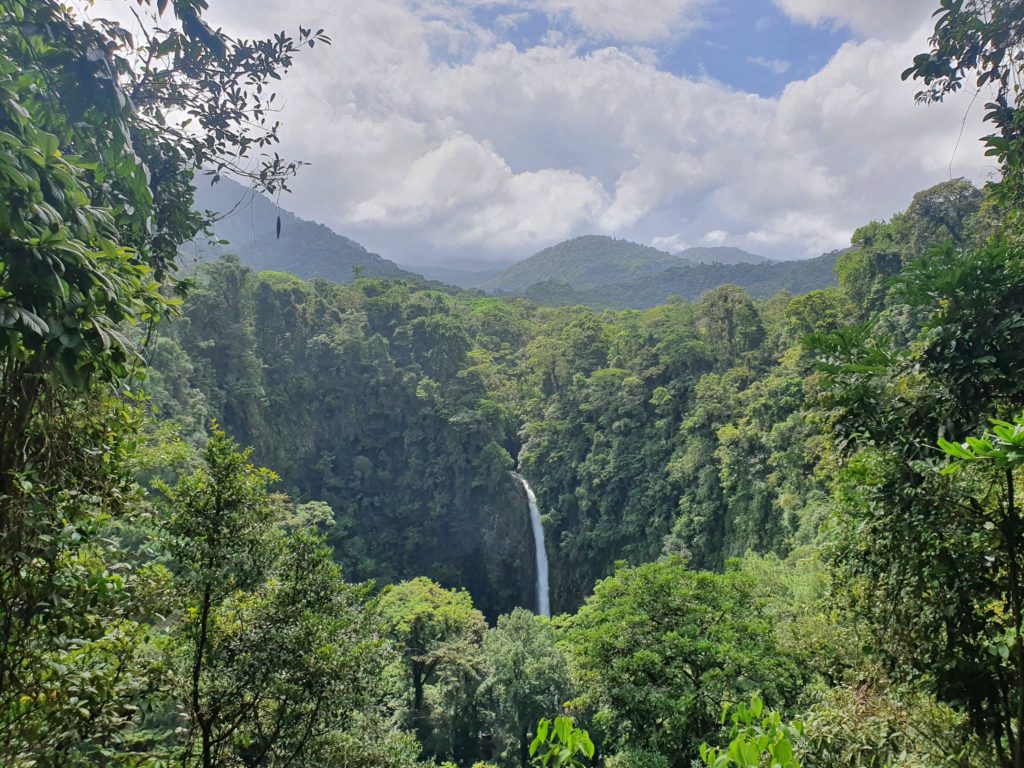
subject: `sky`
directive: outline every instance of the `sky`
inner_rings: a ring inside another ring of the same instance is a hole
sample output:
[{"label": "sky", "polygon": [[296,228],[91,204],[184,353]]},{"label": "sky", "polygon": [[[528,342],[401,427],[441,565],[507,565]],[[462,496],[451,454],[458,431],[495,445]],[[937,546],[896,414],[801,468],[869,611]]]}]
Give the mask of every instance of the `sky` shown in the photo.
[{"label": "sky", "polygon": [[326,29],[334,45],[304,53],[280,86],[283,156],[308,161],[282,206],[333,229],[400,263],[489,267],[514,261],[568,237],[601,233],[675,251],[692,246],[727,245],[776,258],[807,258],[847,245],[854,228],[906,208],[915,192],[958,175],[982,184],[996,172],[981,150],[983,99],[965,91],[941,105],[917,106],[914,86],[899,75],[926,46],[935,0],[243,0],[209,0],[208,21],[233,35],[252,37],[302,25]]}]

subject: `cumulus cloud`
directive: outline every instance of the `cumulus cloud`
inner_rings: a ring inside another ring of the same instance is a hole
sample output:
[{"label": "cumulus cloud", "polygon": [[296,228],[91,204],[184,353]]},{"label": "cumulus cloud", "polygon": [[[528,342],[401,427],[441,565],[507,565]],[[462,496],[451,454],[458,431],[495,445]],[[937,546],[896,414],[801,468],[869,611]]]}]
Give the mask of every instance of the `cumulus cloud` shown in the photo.
[{"label": "cumulus cloud", "polygon": [[402,226],[432,225],[440,228],[441,241],[457,245],[485,245],[493,249],[537,244],[569,235],[576,226],[592,218],[606,205],[606,194],[599,182],[568,171],[552,169],[515,174],[493,148],[462,134],[456,134],[409,164],[404,178],[355,206],[347,219],[355,224]]},{"label": "cumulus cloud", "polygon": [[799,21],[816,25],[829,23],[847,26],[863,35],[884,38],[899,38],[914,30],[936,7],[934,0],[774,0],[775,4],[790,17]]},{"label": "cumulus cloud", "polygon": [[260,0],[223,0],[210,6],[214,22],[249,36],[302,23],[327,28],[335,44],[300,57],[281,89],[284,105],[283,154],[312,162],[293,185],[295,196],[283,204],[405,263],[450,258],[507,261],[569,236],[597,231],[668,247],[686,243],[728,243],[776,257],[805,257],[844,245],[855,227],[905,207],[913,193],[955,174],[982,181],[991,169],[978,149],[981,109],[970,114],[961,148],[953,153],[971,94],[929,108],[914,105],[914,85],[901,82],[898,74],[926,43],[930,3],[878,1],[776,0],[795,20],[853,26],[862,37],[843,46],[815,76],[790,83],[777,98],[760,97],[704,77],[683,77],[660,69],[656,57],[608,42],[581,47],[569,37],[549,34],[531,46],[514,46],[480,20],[482,12],[545,13],[566,18],[595,37],[613,33],[620,42],[659,39],[698,24],[701,3],[690,0],[655,0],[640,14],[622,0],[521,0],[497,5],[486,0],[304,0],[301,6]]}]

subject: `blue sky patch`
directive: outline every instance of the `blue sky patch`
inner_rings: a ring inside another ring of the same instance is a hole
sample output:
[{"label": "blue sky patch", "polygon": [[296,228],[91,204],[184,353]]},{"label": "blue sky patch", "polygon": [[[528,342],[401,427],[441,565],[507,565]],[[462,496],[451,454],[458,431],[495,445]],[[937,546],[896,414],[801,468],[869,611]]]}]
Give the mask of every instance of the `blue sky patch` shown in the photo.
[{"label": "blue sky patch", "polygon": [[[842,45],[853,37],[846,27],[831,25],[813,26],[792,21],[769,0],[726,0],[704,8],[700,27],[670,39],[648,43],[643,46],[653,52],[659,69],[677,75],[696,78],[711,77],[735,89],[768,97],[777,96],[792,81],[805,79],[821,69]],[[629,49],[637,46],[608,38],[586,39],[568,15],[550,17],[541,12],[510,4],[478,7],[472,11],[473,21],[521,50],[560,39],[578,42],[581,56],[610,44]]]}]

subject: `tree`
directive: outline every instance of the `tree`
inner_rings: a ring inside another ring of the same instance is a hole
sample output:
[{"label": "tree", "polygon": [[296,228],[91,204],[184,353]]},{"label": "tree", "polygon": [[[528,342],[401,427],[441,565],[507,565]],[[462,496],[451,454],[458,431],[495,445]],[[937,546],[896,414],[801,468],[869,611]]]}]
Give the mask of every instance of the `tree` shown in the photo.
[{"label": "tree", "polygon": [[0,493],[0,678],[0,762],[11,766],[49,765],[84,766],[120,759],[146,682],[137,658],[146,630],[141,624],[130,557],[108,538],[112,520],[124,522],[140,508],[141,500],[131,472],[134,443],[139,431],[138,414],[123,403],[99,396],[56,402],[49,394],[41,399],[25,431],[26,463],[3,477],[6,489]]},{"label": "tree", "polygon": [[205,467],[166,490],[171,513],[165,524],[168,551],[177,566],[176,582],[181,605],[184,665],[188,672],[181,677],[188,693],[184,703],[189,730],[183,749],[183,761],[210,768],[250,711],[244,683],[263,685],[263,678],[244,681],[240,690],[223,690],[225,678],[231,679],[229,658],[240,649],[232,648],[231,624],[235,594],[253,593],[268,577],[273,559],[274,527],[278,510],[269,497],[267,486],[275,478],[270,472],[253,469],[247,458],[223,432],[215,431],[203,455]]},{"label": "tree", "polygon": [[436,667],[433,682],[425,687],[425,711],[427,717],[421,730],[424,752],[436,758],[449,760],[462,766],[490,758],[490,732],[492,717],[487,698],[480,691],[487,672],[479,635],[472,633],[463,635],[445,645],[438,653],[439,662]]},{"label": "tree", "polygon": [[1024,627],[1024,576],[1021,571],[1024,560],[1024,525],[1018,500],[1017,476],[1024,465],[1024,414],[1010,422],[992,420],[992,431],[980,438],[968,436],[962,445],[939,438],[939,447],[954,460],[944,471],[950,475],[970,467],[981,469],[965,505],[988,541],[994,566],[1003,572],[1001,588],[1005,602],[1009,602],[1009,616],[988,616],[985,648],[996,660],[1004,659],[1012,670],[996,667],[995,674],[1005,688],[1010,688],[1013,693],[997,712],[996,733],[999,741],[1008,741],[1012,766],[1024,766]]},{"label": "tree", "polygon": [[[961,249],[968,245],[973,234],[970,229],[970,222],[979,212],[983,197],[981,192],[968,179],[958,178],[934,186],[915,195],[906,213],[909,232],[909,242],[911,258],[923,256],[930,250],[949,242],[956,248]],[[976,242],[970,245],[981,245]]]},{"label": "tree", "polygon": [[370,589],[345,584],[323,540],[307,527],[300,510],[289,522],[289,532],[278,526],[286,509],[266,489],[273,476],[248,464],[248,457],[221,431],[214,432],[203,454],[202,467],[166,490],[169,515],[161,522],[173,578],[169,586],[172,621],[165,643],[168,669],[164,718],[181,712],[185,728],[170,730],[163,748],[174,761],[187,766],[283,766],[302,761],[314,764],[332,751],[334,741],[357,721],[372,721],[387,692],[379,683],[391,658],[383,626],[369,605]]},{"label": "tree", "polygon": [[1023,93],[1018,85],[1022,69],[1021,48],[1024,41],[1024,11],[1016,0],[940,0],[930,51],[916,56],[912,66],[903,72],[903,79],[921,80],[925,88],[916,95],[919,101],[934,102],[962,89],[971,75],[978,90],[991,89],[992,99],[987,105],[986,119],[996,131],[984,139],[988,155],[998,158],[1004,177],[995,187],[997,195],[1014,211],[1024,197],[1024,121],[1021,117]]},{"label": "tree", "polygon": [[612,750],[633,749],[660,754],[674,766],[689,766],[702,742],[717,735],[722,702],[736,702],[756,691],[781,706],[791,703],[801,687],[801,674],[793,660],[777,646],[771,625],[754,595],[752,580],[734,571],[721,575],[691,572],[680,559],[670,559],[633,568],[620,567],[615,575],[598,583],[592,596],[568,624],[566,644],[583,704],[595,708],[595,721]]},{"label": "tree", "polygon": [[529,764],[530,730],[543,716],[558,711],[569,698],[570,687],[567,662],[555,643],[556,639],[550,621],[517,607],[511,614],[499,617],[497,625],[485,635],[483,646],[487,675],[482,684],[482,692],[492,703],[499,748],[507,764],[517,763],[524,768]]},{"label": "tree", "polygon": [[709,292],[701,299],[698,310],[697,327],[704,340],[713,351],[713,358],[721,369],[736,363],[743,355],[758,348],[764,340],[764,328],[756,308],[749,295],[741,287],[726,285]]},{"label": "tree", "polygon": [[832,525],[835,563],[855,612],[874,626],[876,646],[896,679],[925,682],[939,699],[964,708],[976,733],[993,743],[1002,765],[1020,765],[1016,703],[1023,690],[1002,657],[987,650],[1005,628],[1001,613],[1012,609],[1021,532],[993,517],[995,499],[987,488],[955,483],[940,475],[936,438],[956,444],[977,432],[986,421],[1024,406],[1024,391],[1017,375],[1022,341],[1021,253],[1007,242],[997,240],[968,255],[947,246],[909,265],[892,291],[921,326],[908,348],[867,326],[822,337],[816,343],[835,442],[837,519]]},{"label": "tree", "polygon": [[988,209],[983,209],[983,194],[967,179],[954,179],[934,186],[916,194],[907,210],[897,214],[887,221],[875,221],[856,230],[851,238],[852,248],[838,259],[835,270],[845,300],[852,301],[862,322],[882,312],[891,304],[889,291],[904,268],[927,256],[932,249],[950,245],[957,250],[979,248],[996,228]]},{"label": "tree", "polygon": [[785,317],[788,323],[791,336],[797,342],[804,336],[811,333],[825,333],[834,331],[848,324],[854,315],[855,309],[845,293],[837,288],[830,288],[795,297],[789,301],[785,311]]},{"label": "tree", "polygon": [[446,663],[450,648],[465,640],[479,646],[486,628],[484,617],[473,606],[471,597],[467,592],[447,590],[425,577],[415,579],[390,587],[381,598],[381,613],[395,639],[401,648],[412,693],[411,712],[413,723],[425,742],[431,733],[430,715],[425,709],[425,688],[436,680],[439,666]]},{"label": "tree", "polygon": [[759,768],[766,763],[773,768],[801,768],[794,745],[798,743],[803,733],[802,722],[784,723],[780,714],[774,711],[765,711],[763,701],[755,694],[748,705],[742,701],[729,716],[729,706],[723,709],[722,721],[731,720],[729,747],[721,749],[702,745],[700,749],[701,760],[710,768]]},{"label": "tree", "polygon": [[[142,630],[133,594],[136,578],[108,533],[141,507],[131,475],[138,416],[114,395],[139,370],[126,325],[153,322],[174,310],[167,283],[178,246],[202,229],[203,218],[191,212],[192,182],[197,167],[227,168],[232,158],[270,147],[277,135],[271,124],[260,125],[267,91],[254,103],[253,96],[288,66],[300,43],[319,42],[315,33],[242,44],[210,30],[201,19],[204,2],[179,0],[172,5],[181,23],[152,30],[139,42],[114,23],[84,20],[56,0],[1,0],[0,7],[0,269],[0,603],[4,615],[0,627],[0,760],[14,764],[90,764],[115,758],[136,713],[132,701],[140,683],[134,667]],[[256,164],[255,180],[265,188],[277,188],[294,167],[276,158]],[[168,115],[191,111],[195,124],[185,128]],[[143,2],[162,13],[170,4]]]},{"label": "tree", "polygon": [[993,765],[991,751],[984,749],[970,732],[966,716],[916,688],[900,688],[880,679],[861,679],[855,684],[840,685],[821,692],[809,710],[801,715],[804,736],[797,751],[802,763],[820,768],[844,768],[867,765],[919,766],[954,765],[969,768]]}]

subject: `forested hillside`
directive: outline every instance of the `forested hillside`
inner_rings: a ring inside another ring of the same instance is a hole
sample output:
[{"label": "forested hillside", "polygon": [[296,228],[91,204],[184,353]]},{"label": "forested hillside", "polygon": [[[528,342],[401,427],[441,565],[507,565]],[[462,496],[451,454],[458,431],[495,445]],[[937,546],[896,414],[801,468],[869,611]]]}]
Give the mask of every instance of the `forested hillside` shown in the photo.
[{"label": "forested hillside", "polygon": [[797,295],[834,285],[835,277],[833,268],[839,253],[832,253],[810,260],[773,262],[725,248],[720,262],[715,255],[719,249],[694,249],[694,260],[688,260],[685,252],[675,256],[646,246],[606,237],[587,236],[556,245],[514,265],[497,277],[481,285],[485,290],[501,295],[522,295],[537,303],[552,306],[586,305],[599,309],[649,309],[674,298],[696,300],[709,291],[724,285],[737,285],[756,297],[766,298],[784,290]]},{"label": "forested hillside", "polygon": [[214,212],[216,219],[212,225],[212,237],[201,235],[182,247],[182,265],[192,271],[197,264],[228,253],[239,256],[245,264],[259,270],[282,270],[304,279],[320,278],[342,283],[351,282],[357,274],[373,277],[392,277],[418,280],[419,276],[374,253],[354,241],[337,234],[323,224],[305,220],[275,205],[257,190],[219,176],[215,184],[208,178],[199,179],[196,189],[195,205],[198,210]]},{"label": "forested hillside", "polygon": [[740,248],[719,246],[701,246],[687,248],[681,251],[677,255],[687,261],[699,264],[721,264],[725,265],[746,264],[761,264],[771,262],[766,257],[751,253]]},{"label": "forested hillside", "polygon": [[282,475],[282,488],[298,499],[324,501],[334,510],[336,524],[330,534],[350,575],[389,582],[421,575],[471,590],[478,604],[493,616],[529,601],[534,576],[529,530],[521,492],[512,478],[515,433],[502,392],[494,390],[496,374],[523,343],[520,308],[485,299],[459,303],[444,294],[397,282],[362,279],[349,287],[322,281],[310,284],[280,273],[255,273],[234,259],[204,267],[179,320],[152,347],[150,363],[154,370],[150,386],[159,415],[185,424],[191,434],[202,435],[210,419],[216,419],[239,440],[254,447],[258,461]]},{"label": "forested hillside", "polygon": [[577,238],[547,248],[514,265],[482,286],[490,292],[513,294],[523,291],[533,284],[549,280],[558,280],[580,289],[594,288],[612,283],[623,282],[654,274],[678,265],[681,261],[678,257],[648,246],[603,236],[590,235]]},{"label": "forested hillside", "polygon": [[[276,89],[300,56],[316,56],[332,39],[315,27],[248,41],[214,29],[200,0],[143,0],[125,5],[152,18],[141,35],[53,0],[0,0],[0,764],[14,768],[824,768],[1024,768],[1024,231],[1024,150],[1020,4],[942,0],[929,48],[906,66],[928,102],[971,86],[993,90],[986,145],[1002,176],[982,190],[959,178],[917,193],[905,211],[855,230],[849,250],[822,258],[831,284],[791,294],[770,281],[718,285],[644,309],[559,306],[428,285],[408,276],[353,275],[349,284],[251,268],[231,253],[186,273],[181,252],[215,222],[196,209],[196,188],[211,174],[232,174],[274,197],[302,166],[277,155]],[[543,611],[545,560],[550,562],[552,618]],[[744,275],[772,274],[777,265],[742,265]],[[629,262],[609,260],[627,288]]]},{"label": "forested hillside", "polygon": [[691,266],[674,266],[641,278],[613,282],[591,289],[577,289],[568,283],[555,279],[533,284],[522,292],[525,297],[537,303],[552,306],[584,305],[599,309],[648,309],[675,299],[697,300],[707,292],[725,285],[735,285],[757,298],[767,298],[780,292],[803,294],[835,285],[835,266],[840,253],[831,253],[813,259],[787,262],[724,265],[716,263]]},{"label": "forested hillside", "polygon": [[[467,589],[490,617],[529,604],[533,579],[522,495],[508,473],[520,463],[545,510],[552,560],[553,607],[573,611],[619,560],[643,564],[667,550],[686,554],[694,566],[716,570],[748,551],[786,555],[808,507],[823,502],[827,488],[812,475],[822,451],[820,427],[806,417],[810,364],[798,344],[806,334],[831,331],[867,317],[884,303],[886,272],[919,257],[925,244],[980,227],[978,191],[965,182],[951,182],[919,194],[907,212],[857,232],[854,249],[836,263],[842,287],[757,300],[735,285],[714,289],[693,303],[677,301],[643,312],[601,312],[581,306],[553,310],[519,300],[446,295],[400,282],[361,279],[352,287],[300,281],[279,273],[256,273],[231,260],[203,269],[178,321],[153,348],[151,393],[162,417],[183,421],[195,435],[214,417],[280,476],[295,498],[325,501],[334,509],[338,526],[331,534],[340,559],[355,576],[390,581],[421,575]],[[941,199],[957,218],[951,221],[932,207]]]}]

